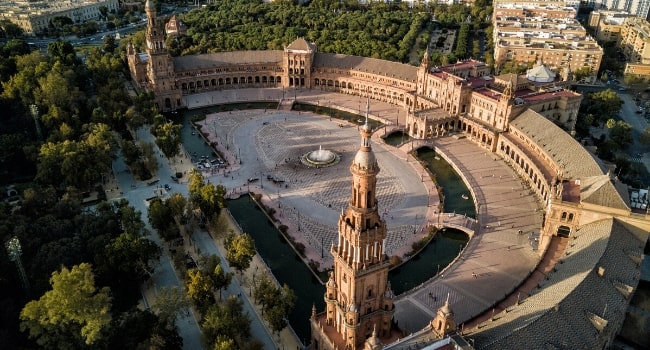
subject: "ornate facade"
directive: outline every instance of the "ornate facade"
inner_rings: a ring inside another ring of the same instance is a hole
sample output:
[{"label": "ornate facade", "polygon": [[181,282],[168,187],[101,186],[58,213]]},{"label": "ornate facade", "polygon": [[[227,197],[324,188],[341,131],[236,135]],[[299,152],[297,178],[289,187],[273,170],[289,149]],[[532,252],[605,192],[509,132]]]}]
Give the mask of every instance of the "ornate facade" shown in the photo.
[{"label": "ornate facade", "polygon": [[[185,108],[186,95],[227,89],[272,87],[314,89],[355,95],[392,104],[406,112],[407,117],[396,126],[416,139],[431,139],[451,134],[466,138],[508,163],[543,208],[544,224],[540,231],[540,255],[555,237],[571,237],[593,249],[591,231],[601,244],[612,244],[589,255],[590,259],[575,261],[581,271],[594,271],[599,264],[615,275],[616,282],[608,284],[590,274],[572,274],[558,293],[544,293],[535,310],[546,317],[549,327],[558,322],[550,311],[559,304],[574,307],[561,300],[573,300],[573,290],[589,289],[596,282],[613,311],[606,336],[594,340],[588,336],[593,318],[576,320],[565,328],[574,331],[576,344],[586,344],[590,348],[600,348],[609,342],[620,327],[628,301],[617,296],[621,289],[630,290],[639,282],[638,265],[633,267],[641,253],[638,242],[646,240],[650,229],[646,193],[643,203],[631,202],[631,192],[609,174],[602,162],[582,147],[572,136],[582,96],[564,88],[571,79],[571,70],[550,70],[541,61],[525,75],[506,74],[493,76],[485,63],[471,60],[440,67],[431,67],[426,54],[420,67],[370,58],[318,52],[316,46],[300,37],[281,50],[225,52],[171,58],[165,47],[162,27],[155,19],[155,10],[148,0],[147,5],[148,24],[146,52],[138,53],[130,46],[127,53],[130,72],[136,89],[154,92],[157,107],[162,110]],[[386,225],[379,215],[374,191],[378,167],[369,143],[370,131],[363,127],[361,147],[351,167],[353,182],[349,209],[340,216],[338,244],[331,250],[336,266],[327,284],[325,298],[326,310],[318,315],[314,309],[311,320],[315,349],[376,349],[392,337],[391,319],[393,311],[392,294],[387,278],[388,262],[383,249]],[[472,334],[477,339],[501,348],[539,348],[545,339],[531,347],[527,337],[516,334],[537,334],[524,307],[516,319],[504,318]],[[434,321],[429,328],[445,334],[464,319],[446,326]],[[452,321],[449,307],[440,311],[438,320]],[[624,264],[630,273],[615,268],[622,258]],[[582,305],[583,310],[593,310],[593,305]],[[583,248],[571,245],[572,252]]]},{"label": "ornate facade", "polygon": [[393,295],[388,278],[390,262],[384,251],[386,240],[386,223],[380,216],[376,196],[377,175],[380,170],[370,144],[371,130],[367,122],[366,113],[366,123],[361,129],[361,145],[350,167],[353,179],[351,197],[347,211],[340,215],[338,227],[338,244],[330,250],[334,260],[334,268],[327,283],[325,296],[326,310],[324,314],[313,314],[311,320],[313,349],[356,349],[374,334],[373,339],[390,338],[393,312]]}]

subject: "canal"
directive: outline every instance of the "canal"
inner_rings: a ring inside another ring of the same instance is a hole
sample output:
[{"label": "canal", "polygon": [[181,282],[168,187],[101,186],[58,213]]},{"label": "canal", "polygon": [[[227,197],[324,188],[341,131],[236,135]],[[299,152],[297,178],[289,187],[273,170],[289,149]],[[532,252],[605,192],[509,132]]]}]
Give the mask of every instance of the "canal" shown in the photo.
[{"label": "canal", "polygon": [[475,218],[476,211],[472,195],[466,185],[450,164],[436,154],[434,150],[426,147],[416,150],[416,157],[427,165],[428,170],[434,175],[434,183],[441,187],[443,196],[441,198],[443,205],[444,211],[449,213],[453,212]]},{"label": "canal", "polygon": [[[324,311],[324,286],[320,284],[278,231],[250,198],[245,196],[235,200],[228,201],[228,209],[244,231],[248,233],[254,238],[257,251],[272,271],[279,283],[286,284],[295,291],[297,299],[295,308],[288,318],[293,329],[300,338],[306,340],[310,339],[310,329],[308,320],[311,314],[311,308],[314,303],[319,312]],[[395,294],[400,294],[428,280],[445,267],[459,254],[459,249],[467,243],[468,237],[464,232],[447,228],[417,256],[405,264],[389,273],[389,277]]]}]

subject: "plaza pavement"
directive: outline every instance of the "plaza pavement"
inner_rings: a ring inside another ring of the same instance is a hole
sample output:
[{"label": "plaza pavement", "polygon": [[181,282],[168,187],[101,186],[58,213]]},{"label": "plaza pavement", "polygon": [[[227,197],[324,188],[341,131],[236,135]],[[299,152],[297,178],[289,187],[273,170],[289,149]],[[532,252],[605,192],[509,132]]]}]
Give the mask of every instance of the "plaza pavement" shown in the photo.
[{"label": "plaza pavement", "polygon": [[[262,201],[278,210],[276,215],[308,248],[308,257],[328,266],[331,262],[320,258],[321,246],[328,249],[336,235],[336,224],[341,208],[346,208],[350,190],[349,164],[358,147],[359,137],[356,125],[344,123],[343,129],[338,127],[339,121],[306,113],[278,111],[241,111],[209,115],[204,123],[211,128],[217,128],[218,147],[232,165],[225,171],[204,173],[212,183],[222,183],[233,196],[249,191],[248,178],[260,178],[249,190],[265,194]],[[459,322],[464,322],[489,308],[515,289],[534,268],[540,256],[531,249],[527,235],[517,235],[518,229],[527,232],[540,229],[541,220],[536,203],[508,165],[468,140],[446,137],[435,140],[433,144],[437,151],[446,154],[466,176],[480,205],[480,228],[464,250],[462,256],[434,279],[397,299],[396,318],[407,332],[418,330],[431,320],[447,296]],[[408,145],[399,149],[381,144],[382,129],[373,135],[373,145],[381,170],[378,181],[378,197],[381,213],[389,229],[389,253],[402,255],[410,249],[410,243],[421,237],[421,228],[440,219],[436,191],[419,164],[407,155]],[[237,101],[257,101],[282,96],[282,89],[243,89],[199,94],[183,97],[190,108]],[[365,101],[356,96],[313,90],[296,89],[295,93],[298,100],[354,112],[365,108]],[[125,195],[137,209],[146,214],[144,199],[151,196],[153,188],[140,184],[130,188],[133,181],[117,160],[114,165],[121,191],[127,190]],[[341,154],[341,163],[325,169],[310,169],[298,164],[298,156],[321,146]],[[403,124],[405,112],[395,106],[371,100],[369,113],[393,127]],[[290,336],[281,335],[279,339],[271,339],[247,298],[244,306],[253,319],[254,337],[260,336],[268,349],[290,342]],[[155,284],[148,294],[165,285],[180,284],[165,255],[154,277]],[[200,335],[195,320],[191,317],[178,322],[188,348],[200,348]],[[186,157],[184,163],[162,164],[159,174],[162,185],[174,171],[186,171],[192,166]],[[196,232],[195,237],[197,251],[218,253],[215,243],[205,232]],[[247,276],[242,282],[244,287],[234,282],[227,293],[247,295],[245,289]],[[187,193],[186,185],[171,183],[172,191]],[[266,175],[286,181],[279,186],[266,180]],[[285,98],[290,97],[290,90],[284,90]],[[141,130],[138,134],[150,138]]]},{"label": "plaza pavement", "polygon": [[[398,298],[395,318],[408,333],[419,330],[429,322],[447,297],[459,323],[472,319],[511,294],[534,270],[541,257],[530,235],[541,227],[541,208],[520,179],[505,162],[466,139],[445,137],[432,141],[435,149],[446,156],[466,177],[480,208],[480,226],[459,259],[429,282]],[[322,266],[329,266],[327,259],[319,259],[320,237],[325,236],[325,246],[335,235],[339,209],[345,207],[349,191],[349,157],[342,157],[341,165],[311,173],[295,163],[296,169],[280,165],[276,168],[277,160],[316,149],[322,144],[345,155],[357,149],[357,144],[347,145],[348,140],[359,141],[355,126],[346,123],[344,129],[351,129],[351,133],[328,129],[327,123],[339,123],[322,117],[311,124],[301,124],[312,115],[270,111],[248,111],[238,113],[221,113],[208,116],[204,124],[222,127],[216,134],[227,135],[224,141],[238,148],[248,144],[256,146],[247,150],[243,163],[254,161],[257,165],[255,176],[263,179],[267,173],[295,182],[300,188],[279,189],[268,183],[264,191],[264,202],[278,210],[281,221],[289,226],[298,240],[308,243],[308,258],[321,261]],[[383,134],[381,128],[373,137],[373,148],[377,154],[382,171],[378,183],[378,199],[383,217],[388,223],[390,253],[402,255],[409,250],[414,226],[419,228],[439,220],[437,192],[429,191],[428,207],[424,207],[424,200],[406,203],[410,199],[426,196],[426,191],[435,186],[417,179],[422,170],[407,154],[408,144],[399,149],[383,146],[377,138]],[[194,109],[210,103],[223,103],[235,100],[254,101],[282,95],[278,88],[205,93],[187,97],[188,106]],[[296,89],[296,101],[314,103],[357,113],[363,109],[363,100],[356,96],[313,90]],[[391,127],[400,127],[398,107],[372,100],[369,113],[380,118]],[[401,197],[394,185],[382,188],[382,175],[392,179],[396,173],[405,178],[406,185],[419,192]],[[347,180],[322,179],[325,171],[335,171]],[[332,196],[333,187],[341,194]],[[407,168],[416,174],[409,177]],[[285,91],[285,99],[293,97]],[[329,210],[329,202],[336,210]],[[247,191],[243,186],[236,191]],[[413,168],[403,165],[411,162]],[[245,117],[234,117],[242,113]],[[295,226],[302,228],[298,233]]]}]

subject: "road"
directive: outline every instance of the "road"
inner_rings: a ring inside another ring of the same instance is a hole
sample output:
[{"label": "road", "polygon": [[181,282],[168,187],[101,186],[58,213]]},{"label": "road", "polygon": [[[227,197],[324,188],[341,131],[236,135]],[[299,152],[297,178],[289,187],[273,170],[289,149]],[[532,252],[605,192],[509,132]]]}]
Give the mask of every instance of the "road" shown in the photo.
[{"label": "road", "polygon": [[[187,185],[167,181],[176,170],[171,168],[166,160],[162,156],[159,160],[158,178],[162,181],[158,184],[150,186],[143,182],[134,180],[122,158],[118,157],[113,163],[113,169],[120,188],[123,193],[123,198],[127,199],[132,206],[142,214],[142,219],[152,233],[149,238],[163,248],[164,252],[168,252],[165,245],[148,223],[147,214],[148,209],[146,199],[154,196],[154,190],[168,182],[172,193],[180,193],[187,197]],[[148,290],[143,291],[143,295],[149,299],[154,298],[160,288],[175,286],[183,286],[173,268],[169,255],[163,254],[152,278],[153,283]],[[176,322],[180,334],[183,338],[185,349],[202,349],[201,334],[196,315],[192,314],[188,317],[179,317]],[[251,320],[251,336],[259,341],[264,345],[264,349],[275,349],[277,346],[247,298],[242,298],[244,311],[248,313]],[[192,237],[193,246],[196,252],[204,254],[215,254],[220,257],[225,271],[234,272],[228,265],[225,258],[218,250],[213,239],[204,231],[195,231]],[[223,297],[236,296],[245,294],[245,290],[239,285],[237,280],[233,279],[231,285],[221,293]],[[161,153],[155,143],[152,135],[144,127],[137,130],[137,139],[152,143],[156,154]],[[146,304],[151,304],[153,300],[145,300]]]}]

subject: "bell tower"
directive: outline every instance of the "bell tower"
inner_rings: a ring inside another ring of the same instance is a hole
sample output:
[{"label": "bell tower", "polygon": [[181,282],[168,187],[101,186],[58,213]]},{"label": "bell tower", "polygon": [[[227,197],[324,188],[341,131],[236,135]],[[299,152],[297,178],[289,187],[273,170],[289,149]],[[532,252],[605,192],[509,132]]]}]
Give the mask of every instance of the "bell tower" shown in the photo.
[{"label": "bell tower", "polygon": [[[392,318],[394,310],[393,295],[388,278],[390,263],[385,253],[386,241],[386,224],[379,214],[376,192],[377,176],[380,170],[370,143],[372,132],[368,122],[368,112],[369,106],[367,102],[366,111],[366,122],[360,130],[361,144],[350,167],[352,175],[352,191],[348,209],[341,213],[338,226],[338,242],[331,250],[334,262],[334,268],[327,283],[325,296],[326,310],[323,320],[328,329],[335,329],[335,335],[331,337],[326,336],[322,326],[312,324],[313,343],[319,349],[328,349],[328,344],[337,344],[342,349],[362,349],[367,338],[371,337],[376,326],[375,337],[382,338],[390,336]],[[324,341],[322,337],[328,337],[330,341]]]},{"label": "bell tower", "polygon": [[147,84],[146,88],[154,93],[155,97],[155,103],[158,109],[165,111],[174,110],[182,106],[181,97],[181,91],[176,87],[175,80],[174,62],[167,50],[165,44],[164,30],[158,21],[156,8],[152,0],[147,0],[145,4],[145,10],[147,18],[147,27],[145,35],[146,43],[146,51],[148,59],[147,66]]}]

